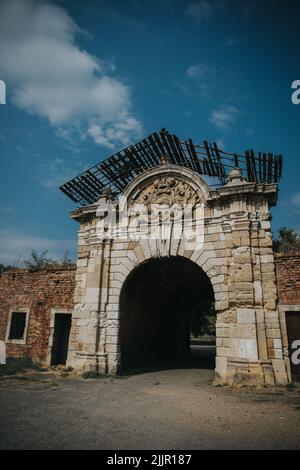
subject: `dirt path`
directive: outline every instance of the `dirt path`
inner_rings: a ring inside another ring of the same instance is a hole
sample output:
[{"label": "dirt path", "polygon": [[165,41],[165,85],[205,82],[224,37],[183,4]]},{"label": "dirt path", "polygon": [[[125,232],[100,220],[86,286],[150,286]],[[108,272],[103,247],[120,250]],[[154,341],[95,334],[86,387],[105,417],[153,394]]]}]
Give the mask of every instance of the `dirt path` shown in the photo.
[{"label": "dirt path", "polygon": [[300,449],[300,389],[284,390],[275,390],[232,389],[228,387],[216,387],[209,384],[214,374],[211,370],[179,369],[145,373],[125,378],[90,380],[72,377],[54,379],[51,374],[34,374],[30,380],[10,379],[0,379],[0,448],[7,449],[195,449]]}]

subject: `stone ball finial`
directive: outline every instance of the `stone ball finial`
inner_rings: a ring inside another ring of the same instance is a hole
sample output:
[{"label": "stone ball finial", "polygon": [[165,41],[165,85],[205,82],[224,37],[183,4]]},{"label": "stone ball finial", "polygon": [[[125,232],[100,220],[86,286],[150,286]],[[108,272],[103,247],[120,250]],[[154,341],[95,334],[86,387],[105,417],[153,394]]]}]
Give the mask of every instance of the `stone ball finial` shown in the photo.
[{"label": "stone ball finial", "polygon": [[228,185],[235,185],[244,184],[246,181],[242,173],[242,169],[237,167],[235,167],[230,171],[228,179]]},{"label": "stone ball finial", "polygon": [[232,178],[236,178],[239,177],[239,179],[242,175],[242,171],[241,168],[235,167],[230,171],[229,177],[232,179]]},{"label": "stone ball finial", "polygon": [[101,195],[104,196],[109,196],[113,193],[112,192],[110,187],[104,187],[101,192]]},{"label": "stone ball finial", "polygon": [[105,187],[103,188],[102,188],[98,202],[107,202],[112,200],[112,191],[110,187]]}]

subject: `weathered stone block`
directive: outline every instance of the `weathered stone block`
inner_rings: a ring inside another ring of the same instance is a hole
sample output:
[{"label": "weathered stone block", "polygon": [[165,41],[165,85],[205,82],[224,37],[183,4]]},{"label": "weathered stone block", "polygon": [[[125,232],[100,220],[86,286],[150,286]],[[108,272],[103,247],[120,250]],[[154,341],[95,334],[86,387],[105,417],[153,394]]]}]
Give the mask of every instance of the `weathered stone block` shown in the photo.
[{"label": "weathered stone block", "polygon": [[255,309],[249,309],[245,308],[245,309],[238,308],[237,311],[237,322],[243,324],[255,323],[256,321]]}]

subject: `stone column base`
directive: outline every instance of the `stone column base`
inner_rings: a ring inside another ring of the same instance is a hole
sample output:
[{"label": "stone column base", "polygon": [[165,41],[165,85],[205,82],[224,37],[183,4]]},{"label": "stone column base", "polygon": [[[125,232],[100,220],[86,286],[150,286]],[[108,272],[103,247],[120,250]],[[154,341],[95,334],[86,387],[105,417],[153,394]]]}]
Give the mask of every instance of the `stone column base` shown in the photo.
[{"label": "stone column base", "polygon": [[262,361],[250,361],[247,359],[236,358],[216,357],[216,363],[215,378],[214,383],[219,384],[226,384],[230,385],[234,384],[257,385],[284,385],[290,382],[289,381],[286,366],[284,359],[277,359]]},{"label": "stone column base", "polygon": [[75,370],[83,372],[90,371],[96,371],[104,374],[107,373],[107,353],[89,353],[78,351],[76,351],[68,358],[67,365],[73,367]]}]

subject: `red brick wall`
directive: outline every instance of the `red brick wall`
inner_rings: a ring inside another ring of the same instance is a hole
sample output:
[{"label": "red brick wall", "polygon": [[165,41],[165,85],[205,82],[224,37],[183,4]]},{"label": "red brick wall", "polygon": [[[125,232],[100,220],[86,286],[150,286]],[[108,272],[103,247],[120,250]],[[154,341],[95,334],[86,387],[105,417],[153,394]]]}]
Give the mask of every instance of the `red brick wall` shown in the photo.
[{"label": "red brick wall", "polygon": [[279,295],[279,299],[281,304],[300,304],[300,253],[281,253],[275,255],[276,270],[277,276],[277,283]]},{"label": "red brick wall", "polygon": [[41,271],[15,270],[11,270],[0,275],[0,340],[5,340],[8,319],[10,310],[19,307],[25,307],[29,308],[29,317],[27,335],[27,340],[25,345],[15,344],[6,344],[7,357],[17,357],[28,356],[34,359],[46,360],[50,329],[51,308],[73,309],[73,299],[75,283],[75,266],[65,269],[45,270]]}]

